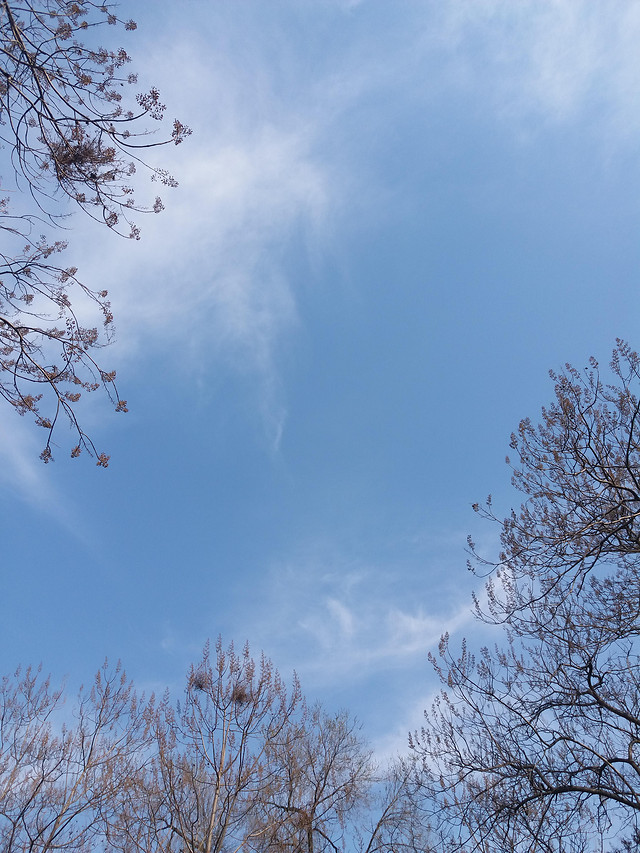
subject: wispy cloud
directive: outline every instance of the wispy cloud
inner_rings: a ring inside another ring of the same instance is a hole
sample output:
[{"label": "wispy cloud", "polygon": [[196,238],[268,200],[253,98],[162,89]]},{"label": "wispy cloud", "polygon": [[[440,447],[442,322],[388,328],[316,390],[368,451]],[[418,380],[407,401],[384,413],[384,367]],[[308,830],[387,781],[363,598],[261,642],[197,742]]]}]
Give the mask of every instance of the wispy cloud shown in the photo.
[{"label": "wispy cloud", "polygon": [[[109,233],[98,236],[105,250],[96,255],[93,231],[79,223],[80,241],[74,240],[74,254],[83,235],[91,233],[78,264],[85,279],[108,288],[116,314],[118,337],[113,351],[115,363],[131,365],[142,354],[173,351],[177,360],[198,371],[204,365],[225,364],[244,375],[255,375],[259,381],[258,402],[276,445],[286,411],[276,361],[282,339],[297,327],[296,280],[286,267],[294,238],[312,251],[324,242],[343,188],[315,149],[319,119],[280,102],[270,110],[258,105],[265,92],[252,91],[233,79],[234,69],[220,68],[214,57],[197,58],[183,41],[171,47],[170,67],[180,65],[198,88],[182,90],[182,118],[196,118],[196,133],[176,153],[166,148],[157,158],[164,165],[162,153],[173,162],[181,187],[162,193],[168,209],[163,215],[142,221],[143,238],[140,243],[119,242]],[[171,84],[165,96],[171,101]],[[170,75],[164,83],[176,82]]]},{"label": "wispy cloud", "polygon": [[475,631],[470,599],[461,589],[458,598],[442,595],[439,566],[432,564],[423,567],[422,593],[416,591],[415,570],[403,565],[354,565],[352,560],[336,558],[332,561],[299,558],[293,562],[277,564],[229,617],[238,640],[248,637],[254,650],[264,649],[285,675],[297,671],[305,694],[311,701],[322,696],[329,707],[347,707],[364,725],[380,762],[406,752],[408,732],[420,726],[424,709],[430,704],[439,684],[427,655],[435,651],[442,634],[448,632],[456,637]]},{"label": "wispy cloud", "polygon": [[[236,624],[244,623],[248,636],[261,645],[285,668],[295,669],[316,686],[329,686],[344,681],[366,680],[388,670],[410,667],[435,647],[444,632],[456,633],[473,622],[469,596],[446,600],[441,588],[428,607],[426,594],[416,599],[410,572],[406,566],[353,565],[337,558],[331,563],[300,559],[274,567],[265,579],[253,606],[243,601],[244,617],[234,616]],[[423,569],[430,587],[437,587],[438,566]]]},{"label": "wispy cloud", "polygon": [[[361,154],[371,146],[393,146],[392,117],[394,110],[427,110],[435,95],[454,99],[466,90],[516,134],[529,133],[533,122],[579,120],[587,113],[623,136],[639,129],[638,95],[640,10],[632,3],[595,4],[570,0],[513,3],[508,0],[465,0],[436,6],[410,2],[382,28],[367,0],[361,3],[337,3],[321,12],[327,30],[349,26],[350,39],[329,44],[317,75],[308,75],[306,58],[286,32],[283,8],[269,16],[269,38],[263,33],[265,10],[256,22],[220,9],[210,33],[169,34],[154,44],[142,76],[160,84],[165,98],[197,132],[176,152],[161,150],[158,161],[174,166],[182,187],[167,196],[167,212],[146,222],[141,245],[121,245],[105,234],[99,259],[92,245],[79,264],[84,275],[111,290],[118,323],[118,346],[113,350],[115,362],[136,359],[141,352],[172,351],[198,368],[222,361],[234,370],[257,377],[258,402],[276,447],[286,418],[286,401],[280,380],[278,358],[283,342],[299,325],[299,282],[290,259],[292,246],[317,257],[336,250],[347,224],[364,228],[388,207],[381,201],[389,188]],[[360,128],[347,119],[364,106],[366,119]]]},{"label": "wispy cloud", "polygon": [[459,71],[458,81],[482,95],[488,107],[507,119],[536,118],[543,121],[564,122],[582,119],[587,114],[608,126],[608,130],[624,138],[632,127],[635,133],[639,131],[637,81],[640,70],[637,43],[640,32],[640,11],[635,3],[625,1],[602,4],[581,0],[525,0],[516,4],[505,0],[459,0],[440,9],[441,35]]},{"label": "wispy cloud", "polygon": [[[74,502],[61,490],[50,465],[46,467],[39,457],[46,440],[46,431],[34,425],[32,419],[19,417],[12,408],[0,406],[0,432],[4,439],[0,445],[0,494],[10,502],[14,512],[21,512],[19,505],[23,504],[36,513],[50,517],[70,534],[72,538],[86,546],[92,547],[91,539],[78,515]],[[66,445],[63,452],[68,456]]]},{"label": "wispy cloud", "polygon": [[45,434],[43,429],[40,434],[33,426],[32,421],[21,418],[10,408],[3,405],[0,409],[0,430],[4,438],[0,446],[0,482],[4,488],[11,491],[18,497],[37,508],[44,508],[58,505],[58,501],[52,501],[52,489],[48,482],[44,468],[38,457],[44,445],[44,441],[39,445],[37,439]]}]

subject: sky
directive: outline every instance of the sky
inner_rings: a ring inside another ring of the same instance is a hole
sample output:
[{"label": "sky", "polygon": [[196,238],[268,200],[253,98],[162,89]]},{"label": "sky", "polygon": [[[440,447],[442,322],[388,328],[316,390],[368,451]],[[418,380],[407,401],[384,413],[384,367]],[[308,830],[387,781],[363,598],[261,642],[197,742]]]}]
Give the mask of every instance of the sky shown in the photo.
[{"label": "sky", "polygon": [[402,750],[439,685],[427,658],[444,632],[482,642],[471,612],[471,592],[482,584],[466,570],[468,533],[489,557],[498,550],[498,531],[475,516],[470,505],[492,492],[499,515],[520,503],[505,462],[511,431],[553,397],[548,369],[584,365],[591,354],[606,365],[617,336],[638,347],[640,247],[640,5],[625,0],[183,0],[181,4],[122,0],[121,16],[137,20],[137,32],[117,35],[131,54],[143,88],[157,84],[169,111],[194,129],[184,145],[152,153],[181,183],[164,197],[166,211],[143,220],[141,242],[122,240],[76,215],[67,254],[85,282],[110,292],[118,335],[101,360],[116,372],[131,412],[117,415],[96,393],[82,409],[85,426],[111,460],[108,470],[68,456],[69,435],[59,432],[52,465],[38,461],[43,436],[31,423],[2,408],[0,462],[4,576],[0,601],[0,669],[35,663],[73,687],[90,680],[105,658],[121,661],[139,689],[182,692],[185,671],[211,636],[266,652],[287,679],[295,669],[307,698],[355,713],[380,756]]}]

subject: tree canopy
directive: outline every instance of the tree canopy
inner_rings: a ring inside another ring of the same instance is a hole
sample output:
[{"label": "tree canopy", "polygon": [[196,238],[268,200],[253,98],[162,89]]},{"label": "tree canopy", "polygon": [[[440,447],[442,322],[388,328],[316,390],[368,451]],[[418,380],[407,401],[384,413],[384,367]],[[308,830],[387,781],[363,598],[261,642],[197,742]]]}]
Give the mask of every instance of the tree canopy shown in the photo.
[{"label": "tree canopy", "polygon": [[408,804],[406,778],[396,767],[378,769],[354,719],[346,712],[331,714],[305,703],[295,676],[289,689],[267,658],[253,659],[247,646],[240,652],[218,640],[213,651],[207,643],[201,659],[188,671],[183,699],[174,703],[167,693],[160,701],[137,694],[120,667],[102,666],[89,689],[82,689],[72,709],[62,716],[65,690],[53,688],[39,670],[20,670],[0,680],[0,842],[4,853],[102,850],[112,853],[220,853],[243,850],[258,853],[343,853],[417,853],[424,850],[417,820]]},{"label": "tree canopy", "polygon": [[426,715],[426,724],[412,741],[424,764],[421,782],[441,834],[454,849],[584,850],[598,847],[594,839],[634,833],[640,814],[640,669],[638,654],[640,627],[640,422],[640,357],[621,340],[613,353],[610,375],[604,377],[595,359],[583,373],[568,365],[555,375],[555,398],[538,425],[525,418],[512,438],[513,484],[526,496],[522,506],[503,519],[495,515],[491,500],[475,510],[499,525],[503,550],[495,563],[476,559],[473,567],[492,571],[485,602],[475,602],[479,619],[504,629],[504,642],[474,655],[466,644],[456,653],[445,635],[441,641],[439,661],[433,660],[445,688]]},{"label": "tree canopy", "polygon": [[[59,260],[67,241],[48,237],[44,231],[60,225],[74,205],[116,233],[137,240],[141,234],[134,215],[164,209],[159,195],[148,205],[137,204],[132,178],[140,166],[149,170],[153,181],[172,188],[177,182],[166,170],[144,166],[143,151],[153,146],[182,142],[191,131],[176,118],[169,133],[158,139],[151,135],[150,123],[162,121],[166,109],[156,88],[135,94],[137,76],[127,70],[131,59],[124,47],[102,47],[96,39],[103,29],[136,30],[135,21],[119,19],[113,4],[78,0],[1,0],[0,7],[0,138],[6,153],[0,203],[0,227],[5,237],[0,255],[0,394],[20,415],[29,414],[47,433],[41,457],[46,463],[52,459],[52,435],[61,418],[69,421],[76,436],[70,454],[76,458],[84,448],[105,468],[109,457],[98,452],[79,420],[76,406],[82,394],[103,387],[118,412],[128,410],[117,390],[115,372],[104,369],[96,360],[95,350],[109,342],[113,332],[113,315],[105,286],[88,287],[77,277],[78,269]],[[91,304],[98,321],[94,327],[85,323],[86,303]]]}]

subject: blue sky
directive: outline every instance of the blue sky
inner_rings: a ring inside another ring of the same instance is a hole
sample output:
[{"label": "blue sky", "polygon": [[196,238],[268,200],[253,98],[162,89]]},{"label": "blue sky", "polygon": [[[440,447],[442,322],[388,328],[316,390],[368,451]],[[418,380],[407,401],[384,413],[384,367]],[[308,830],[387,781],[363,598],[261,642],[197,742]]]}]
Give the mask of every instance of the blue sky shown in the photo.
[{"label": "blue sky", "polygon": [[153,5],[137,0],[120,7],[140,25],[127,43],[142,85],[158,84],[170,111],[195,129],[186,144],[156,155],[180,180],[162,215],[144,220],[141,243],[127,243],[76,217],[68,253],[86,281],[110,290],[119,335],[102,360],[115,368],[131,413],[117,416],[96,396],[83,411],[93,436],[112,459],[108,471],[68,458],[64,432],[54,465],[38,462],[42,438],[29,423],[2,409],[1,487],[5,578],[0,608],[2,669],[37,662],[74,685],[89,678],[105,657],[120,658],[139,686],[180,691],[182,675],[209,636],[263,648],[285,675],[297,669],[308,697],[356,712],[380,752],[401,748],[436,686],[426,657],[444,630],[475,637],[464,548],[468,532],[492,554],[496,532],[477,521],[470,505],[492,491],[505,514],[515,500],[504,458],[519,418],[535,415],[553,393],[546,371],[569,361],[581,367],[592,353],[606,363],[617,335],[638,344],[640,241],[640,6],[621,0],[393,0],[224,0]]}]

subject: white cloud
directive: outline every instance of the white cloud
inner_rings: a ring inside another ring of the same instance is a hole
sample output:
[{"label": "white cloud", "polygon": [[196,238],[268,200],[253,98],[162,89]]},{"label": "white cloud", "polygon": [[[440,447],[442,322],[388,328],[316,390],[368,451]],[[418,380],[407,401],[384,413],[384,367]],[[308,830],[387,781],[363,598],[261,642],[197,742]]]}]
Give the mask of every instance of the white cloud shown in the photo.
[{"label": "white cloud", "polygon": [[[257,403],[276,448],[287,413],[277,363],[281,343],[299,324],[295,292],[301,284],[287,272],[287,255],[295,237],[316,255],[328,237],[343,188],[331,173],[331,166],[313,149],[322,119],[297,112],[295,105],[272,101],[270,109],[258,103],[264,92],[250,90],[233,78],[237,69],[220,64],[219,57],[197,55],[181,41],[171,47],[168,67],[181,66],[195,88],[182,93],[181,117],[197,119],[198,131],[178,149],[163,149],[153,157],[176,172],[181,187],[161,193],[168,209],[157,217],[141,219],[142,241],[123,241],[78,219],[71,253],[85,281],[108,289],[116,317],[117,343],[107,355],[112,364],[131,370],[138,358],[158,352],[173,354],[177,363],[197,377],[222,362],[242,374],[257,377]],[[165,85],[167,102],[177,95],[175,78],[168,74]],[[157,189],[141,184],[140,199]]]},{"label": "white cloud", "polygon": [[[309,28],[319,13],[329,31],[349,24],[351,39],[328,44],[323,66],[310,76],[303,38],[299,43],[286,31],[282,5],[272,14],[263,8],[255,21],[236,7],[216,6],[215,24],[207,29],[212,13],[210,4],[194,4],[184,31],[170,32],[150,42],[142,77],[160,85],[164,99],[179,116],[196,127],[196,134],[177,149],[160,149],[157,160],[174,170],[182,183],[178,191],[166,193],[167,211],[143,222],[143,242],[134,245],[73,219],[69,263],[77,261],[83,281],[110,289],[116,314],[118,340],[106,356],[126,376],[143,354],[172,353],[196,377],[206,377],[213,363],[224,362],[239,372],[256,377],[256,402],[275,448],[286,422],[287,400],[281,384],[278,361],[282,344],[304,319],[299,316],[299,282],[286,263],[293,237],[316,258],[335,249],[347,227],[365,227],[384,210],[385,176],[366,170],[366,144],[383,145],[394,109],[403,103],[407,109],[430,108],[433,93],[454,99],[463,90],[475,92],[478,104],[518,133],[535,122],[568,122],[590,115],[619,138],[634,137],[640,128],[639,54],[640,10],[633,2],[594,3],[590,0],[468,0],[439,4],[401,3],[388,18],[389,27],[376,25],[376,3],[342,1],[319,9],[310,3],[299,20]],[[356,108],[375,102],[355,145],[341,122]],[[265,15],[272,26],[267,35],[262,29]],[[202,33],[193,22],[202,14]]]},{"label": "white cloud", "polygon": [[214,152],[195,145],[182,168],[181,187],[167,201],[168,211],[153,221],[144,222],[144,240],[139,244],[114,245],[113,256],[93,265],[90,251],[81,265],[90,272],[91,280],[106,279],[118,311],[119,347],[127,352],[149,343],[149,336],[170,343],[199,340],[211,351],[236,350],[236,356],[258,369],[268,369],[274,338],[297,320],[291,285],[283,276],[279,255],[291,233],[301,220],[313,228],[322,218],[325,206],[324,177],[304,153],[304,140],[269,128],[260,139],[229,144]]},{"label": "white cloud", "polygon": [[[312,557],[276,566],[266,578],[252,604],[243,601],[234,615],[234,624],[245,631],[255,646],[265,649],[285,669],[294,669],[312,686],[334,686],[339,683],[379,677],[385,671],[409,668],[426,659],[427,651],[435,649],[443,632],[457,633],[473,622],[469,597],[461,591],[459,600],[444,602],[444,595],[431,595],[431,606],[428,610],[426,589],[416,602],[406,566],[355,566],[336,557],[330,564],[325,558],[318,562]],[[423,569],[429,588],[440,592],[437,567]]]},{"label": "white cloud", "polygon": [[[12,408],[4,404],[0,408],[0,430],[5,438],[0,445],[0,482],[31,504],[39,508],[50,506],[57,506],[57,502],[52,500],[52,489],[48,482],[43,464],[38,457],[44,446],[46,438],[45,430],[38,431],[33,425],[32,421],[20,418]],[[36,439],[42,438],[40,445]]]},{"label": "white cloud", "polygon": [[312,701],[321,695],[329,707],[345,707],[366,725],[365,733],[371,740],[378,760],[382,762],[406,752],[408,732],[420,727],[424,709],[429,706],[439,683],[427,655],[436,651],[443,632],[454,636],[454,648],[462,634],[474,634],[476,630],[468,592],[457,585],[458,598],[442,593],[442,567],[432,561],[420,568],[423,583],[416,585],[415,569],[404,565],[363,565],[339,556],[317,558],[311,549],[307,560],[302,557],[276,566],[226,616],[238,642],[247,637],[255,653],[263,649],[287,678],[295,669],[300,678],[304,694]]},{"label": "white cloud", "polygon": [[623,138],[632,128],[636,135],[640,128],[637,108],[640,97],[637,86],[640,67],[637,45],[640,34],[640,11],[637,4],[623,0],[607,3],[595,3],[590,0],[526,0],[516,3],[505,0],[460,0],[451,4],[443,4],[441,11],[441,32],[461,72],[460,81],[484,95],[488,106],[507,119],[536,118],[556,122],[579,120],[586,112]]},{"label": "white cloud", "polygon": [[390,133],[385,121],[401,103],[409,108],[437,93],[453,98],[462,90],[473,90],[481,103],[520,133],[530,120],[570,121],[590,109],[608,117],[622,135],[638,129],[640,9],[628,2],[597,4],[583,0],[459,0],[435,7],[417,3],[402,4],[389,29],[375,27],[368,2],[340,4],[321,13],[335,28],[348,22],[354,38],[328,56],[317,75],[306,75],[304,49],[278,30],[277,14],[271,23],[278,50],[273,54],[260,26],[239,15],[246,29],[239,39],[237,15],[221,8],[210,32],[171,33],[152,44],[142,76],[159,83],[165,99],[197,132],[178,149],[160,149],[157,160],[174,168],[182,184],[176,192],[166,192],[167,212],[143,222],[143,243],[133,245],[101,232],[96,253],[96,233],[75,219],[71,254],[74,262],[83,236],[87,247],[78,263],[85,279],[110,289],[116,314],[119,340],[107,357],[115,363],[132,365],[141,353],[172,352],[196,374],[205,375],[214,361],[258,378],[257,402],[276,448],[286,419],[286,400],[280,381],[278,359],[282,343],[299,324],[298,282],[286,262],[294,238],[317,257],[334,250],[347,221],[364,227],[383,212],[384,176],[363,171],[362,146],[349,139],[341,122],[355,107],[382,99],[359,132],[366,138]]}]

